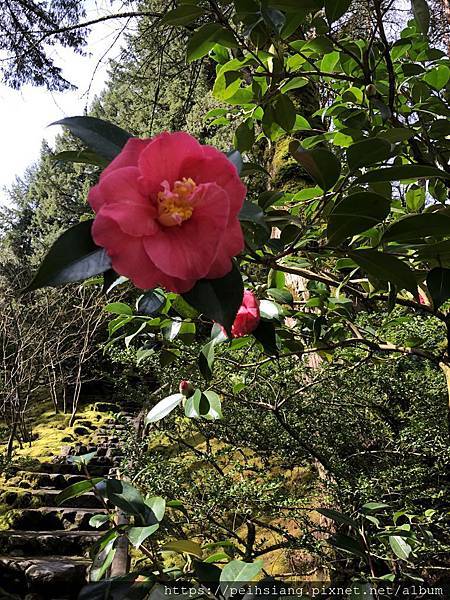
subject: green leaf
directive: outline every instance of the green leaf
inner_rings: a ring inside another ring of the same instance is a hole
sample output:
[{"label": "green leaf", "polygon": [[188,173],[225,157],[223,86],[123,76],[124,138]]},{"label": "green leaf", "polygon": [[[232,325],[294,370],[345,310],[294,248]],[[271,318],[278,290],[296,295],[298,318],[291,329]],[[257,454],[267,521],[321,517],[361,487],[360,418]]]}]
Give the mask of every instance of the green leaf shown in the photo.
[{"label": "green leaf", "polygon": [[274,356],[278,354],[278,346],[277,348],[275,329],[273,322],[261,320],[256,329],[252,333],[256,340],[261,343],[266,354],[270,356]]},{"label": "green leaf", "polygon": [[238,174],[240,174],[243,166],[243,162],[241,153],[237,150],[230,150],[226,155],[228,159],[235,167]]},{"label": "green leaf", "polygon": [[285,83],[281,89],[281,93],[286,93],[288,91],[301,88],[306,86],[309,82],[307,78],[301,77],[293,77],[293,78],[289,80]]},{"label": "green leaf", "polygon": [[145,424],[153,423],[157,422],[165,417],[169,414],[181,403],[183,399],[183,395],[179,393],[176,393],[165,398],[153,407],[147,415],[145,419]]},{"label": "green leaf", "polygon": [[241,274],[237,266],[233,263],[232,271],[224,277],[219,279],[207,279],[199,280],[192,290],[183,294],[183,298],[191,305],[210,319],[222,325],[231,337],[231,328],[242,302],[244,289]]},{"label": "green leaf", "polygon": [[108,304],[104,308],[104,310],[111,313],[119,315],[132,315],[133,311],[131,307],[127,304],[122,302],[116,302]]},{"label": "green leaf", "polygon": [[230,48],[236,47],[237,43],[233,34],[228,30],[216,23],[203,24],[198,30],[196,30],[190,39],[187,46],[187,58],[188,62],[192,62],[201,58],[207,54],[215,45],[217,43]]},{"label": "green leaf", "polygon": [[377,502],[370,502],[365,504],[360,509],[364,512],[372,512],[391,508],[389,504]]},{"label": "green leaf", "polygon": [[92,490],[95,486],[103,480],[103,478],[94,478],[90,479],[81,481],[69,486],[57,495],[56,500],[57,505],[61,504],[65,501],[69,499],[77,497],[87,492]]},{"label": "green leaf", "polygon": [[333,509],[327,508],[321,508],[317,509],[317,513],[318,512],[327,518],[332,520],[336,522],[336,523],[348,525],[357,531],[359,528],[359,524],[355,520],[340,512]]},{"label": "green leaf", "polygon": [[109,514],[98,514],[92,516],[89,521],[89,525],[92,527],[97,528],[101,527],[103,524],[107,523],[110,519],[110,518]]},{"label": "green leaf", "polygon": [[255,132],[254,123],[253,119],[248,119],[241,123],[237,128],[234,135],[234,146],[241,152],[250,151],[252,148],[255,141]]},{"label": "green leaf", "polygon": [[389,543],[393,551],[397,557],[403,560],[408,560],[412,550],[411,546],[407,543],[403,537],[394,535],[396,536],[389,536]]},{"label": "green leaf", "polygon": [[222,415],[221,400],[219,395],[213,391],[209,390],[203,392],[203,395],[207,400],[209,404],[209,409],[207,413],[204,417],[209,420],[221,419]]},{"label": "green leaf", "polygon": [[430,86],[439,91],[444,88],[447,84],[450,78],[450,70],[448,66],[442,64],[430,70],[425,74],[423,78]]},{"label": "green leaf", "polygon": [[413,137],[416,133],[414,130],[406,128],[398,127],[400,128],[391,128],[381,132],[378,135],[378,137],[385,139],[391,143],[397,143],[405,141]]},{"label": "green leaf", "polygon": [[284,304],[293,304],[293,296],[291,292],[286,288],[268,288],[267,291],[267,295],[274,300],[279,303]]},{"label": "green leaf", "polygon": [[296,111],[295,107],[293,103],[288,96],[284,94],[280,94],[276,99],[273,106],[273,117],[275,122],[286,131],[288,132],[292,130],[295,124],[296,120]]},{"label": "green leaf", "polygon": [[212,378],[212,369],[214,361],[215,355],[214,347],[215,345],[215,339],[206,344],[202,347],[199,355],[198,362],[199,369],[203,377],[208,381]]},{"label": "green leaf", "polygon": [[188,554],[196,557],[201,559],[203,552],[201,546],[197,543],[191,540],[179,539],[181,540],[176,540],[165,543],[160,549],[162,551],[167,551],[176,552],[182,554]]},{"label": "green leaf", "polygon": [[76,116],[62,119],[51,124],[52,125],[61,125],[67,128],[73,135],[81,140],[92,150],[98,155],[109,162],[119,154],[128,140],[132,137],[129,133],[115,125],[106,121],[97,118],[85,116]]},{"label": "green leaf", "polygon": [[425,203],[425,187],[413,186],[406,193],[405,197],[408,210],[412,212],[418,212],[424,207]]},{"label": "green leaf", "polygon": [[159,496],[153,496],[155,497],[145,498],[144,502],[149,508],[153,513],[155,518],[159,523],[163,519],[165,512],[166,507],[166,503],[165,499]]},{"label": "green leaf", "polygon": [[383,236],[383,241],[408,242],[430,236],[436,237],[450,235],[450,217],[443,213],[439,212],[430,212],[411,215],[408,215],[394,222],[385,232]]},{"label": "green leaf", "polygon": [[68,162],[84,164],[88,164],[105,168],[108,164],[108,160],[105,159],[97,155],[95,152],[87,150],[80,150],[78,151],[63,151],[53,155],[52,154],[50,158],[55,161]]},{"label": "green leaf", "polygon": [[161,309],[165,306],[166,298],[163,292],[158,290],[149,290],[139,298],[137,305],[137,309],[138,313],[144,315],[149,316],[153,316],[159,313]]},{"label": "green leaf", "polygon": [[152,525],[143,527],[131,527],[127,532],[127,536],[132,545],[136,548],[139,548],[145,540],[158,530],[160,524],[158,523]]},{"label": "green leaf", "polygon": [[103,578],[113,561],[116,551],[115,544],[117,537],[117,533],[105,546],[98,551],[94,558],[89,571],[89,577],[91,581],[96,582]]},{"label": "green leaf", "polygon": [[263,567],[264,562],[261,560],[254,561],[253,563],[249,563],[238,560],[233,560],[223,568],[220,577],[220,582],[227,583],[236,583],[241,582],[248,583],[254,580],[257,575],[259,574]]},{"label": "green leaf", "polygon": [[260,206],[246,199],[243,204],[242,208],[239,214],[239,220],[242,222],[248,222],[256,224],[267,230],[267,224],[265,220],[264,213]]},{"label": "green leaf", "polygon": [[434,310],[436,310],[450,298],[450,269],[440,267],[436,267],[429,272],[426,279],[428,290],[433,301]]},{"label": "green leaf", "polygon": [[349,554],[362,558],[366,558],[364,547],[359,540],[344,534],[335,534],[329,541],[335,548]]},{"label": "green leaf", "polygon": [[103,479],[96,485],[96,489],[103,497],[107,499],[115,506],[119,508],[129,515],[133,515],[141,520],[143,525],[154,525],[157,520],[151,509],[146,504],[138,490],[133,486],[125,481],[114,479]]},{"label": "green leaf", "polygon": [[386,160],[390,156],[391,150],[391,145],[388,141],[378,137],[374,137],[359,141],[351,145],[346,151],[348,164],[351,170],[355,170],[361,167],[375,164],[375,163]]},{"label": "green leaf", "polygon": [[335,155],[328,151],[320,148],[316,148],[312,150],[305,150],[295,141],[291,143],[289,148],[292,155],[303,167],[320,187],[326,192],[333,187],[338,180],[341,172],[341,164]]},{"label": "green leaf", "polygon": [[370,192],[357,192],[345,198],[334,207],[328,219],[327,231],[328,241],[331,245],[338,244],[348,237],[361,233],[383,221],[389,215],[390,209],[390,201],[383,196]]},{"label": "green leaf", "polygon": [[71,464],[77,464],[80,471],[83,466],[87,466],[93,458],[97,456],[97,452],[96,451],[81,455],[75,455],[67,457],[67,462]]},{"label": "green leaf", "polygon": [[412,8],[414,17],[421,32],[426,35],[428,33],[430,22],[430,13],[428,5],[426,0],[411,0]]},{"label": "green leaf", "polygon": [[390,167],[380,169],[372,170],[357,178],[355,182],[356,184],[377,182],[396,181],[412,179],[415,180],[422,178],[442,177],[440,178],[450,179],[450,174],[435,167],[423,165],[417,165],[409,164],[400,166]]},{"label": "green leaf", "polygon": [[185,4],[187,5],[182,5],[172,10],[165,14],[163,18],[161,19],[160,24],[174,25],[173,26],[189,24],[199,17],[205,14],[205,10],[197,6],[189,4]]},{"label": "green leaf", "polygon": [[408,265],[396,257],[389,254],[370,249],[349,251],[348,256],[365,271],[370,275],[381,281],[390,282],[397,286],[400,289],[406,289],[416,296],[417,292],[417,284],[413,272]]},{"label": "green leaf", "polygon": [[326,0],[325,7],[326,16],[330,24],[336,21],[344,15],[347,11],[350,6],[352,0]]},{"label": "green leaf", "polygon": [[42,287],[59,285],[79,281],[106,272],[111,266],[111,261],[104,249],[97,246],[92,240],[91,231],[93,220],[86,220],[66,230],[54,243],[44,258],[34,278],[24,291],[28,292]]}]

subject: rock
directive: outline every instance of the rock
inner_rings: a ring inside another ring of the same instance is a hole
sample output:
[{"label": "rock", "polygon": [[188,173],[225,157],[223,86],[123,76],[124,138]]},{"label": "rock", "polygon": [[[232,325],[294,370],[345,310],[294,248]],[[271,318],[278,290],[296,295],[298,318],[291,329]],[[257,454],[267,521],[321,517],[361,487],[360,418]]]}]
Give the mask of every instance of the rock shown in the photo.
[{"label": "rock", "polygon": [[74,437],[70,435],[68,435],[61,438],[62,443],[63,442],[72,442],[74,441]]},{"label": "rock", "polygon": [[83,435],[81,436],[89,435],[90,431],[86,427],[82,426],[78,425],[80,426],[75,426],[73,430],[76,435]]},{"label": "rock", "polygon": [[15,492],[9,491],[11,492],[7,492],[3,495],[3,499],[5,503],[11,506],[14,505],[17,500],[18,496],[19,495]]},{"label": "rock", "polygon": [[30,482],[28,481],[22,480],[18,485],[20,488],[25,489],[30,489],[32,486]]},{"label": "rock", "polygon": [[115,403],[101,402],[96,402],[94,405],[94,410],[98,412],[118,412],[120,411],[120,407]]}]

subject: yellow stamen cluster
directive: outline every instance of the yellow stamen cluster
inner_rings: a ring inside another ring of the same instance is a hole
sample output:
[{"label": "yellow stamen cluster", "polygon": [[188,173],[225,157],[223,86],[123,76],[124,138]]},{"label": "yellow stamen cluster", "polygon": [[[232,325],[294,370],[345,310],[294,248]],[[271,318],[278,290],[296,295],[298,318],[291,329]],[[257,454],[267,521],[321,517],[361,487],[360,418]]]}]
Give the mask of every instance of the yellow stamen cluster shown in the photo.
[{"label": "yellow stamen cluster", "polygon": [[184,221],[189,219],[192,215],[194,207],[191,200],[197,184],[190,178],[184,178],[180,181],[175,181],[172,192],[167,181],[162,183],[164,190],[158,193],[158,206],[159,214],[158,219],[161,224],[169,227],[179,225]]}]

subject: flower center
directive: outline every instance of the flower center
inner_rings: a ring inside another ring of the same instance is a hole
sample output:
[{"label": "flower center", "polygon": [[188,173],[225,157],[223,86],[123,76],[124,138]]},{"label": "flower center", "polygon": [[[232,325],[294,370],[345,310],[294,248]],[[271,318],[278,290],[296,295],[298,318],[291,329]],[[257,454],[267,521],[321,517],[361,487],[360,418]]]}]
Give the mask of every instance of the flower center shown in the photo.
[{"label": "flower center", "polygon": [[195,182],[190,178],[184,178],[180,181],[175,181],[172,191],[168,182],[163,180],[162,184],[163,190],[158,193],[158,219],[161,224],[168,227],[179,225],[184,221],[188,220],[192,215],[194,208],[192,201],[192,197],[196,188]]}]

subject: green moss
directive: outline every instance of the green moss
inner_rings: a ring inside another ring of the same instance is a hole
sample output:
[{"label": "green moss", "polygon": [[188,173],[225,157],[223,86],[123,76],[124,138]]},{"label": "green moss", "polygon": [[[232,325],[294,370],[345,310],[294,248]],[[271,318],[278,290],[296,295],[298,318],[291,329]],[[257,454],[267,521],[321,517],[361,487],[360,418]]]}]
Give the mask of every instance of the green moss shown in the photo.
[{"label": "green moss", "polygon": [[289,150],[289,145],[293,138],[287,136],[276,142],[271,163],[272,183],[274,189],[287,192],[297,192],[301,189],[308,187],[314,183],[306,172],[292,156]]}]

